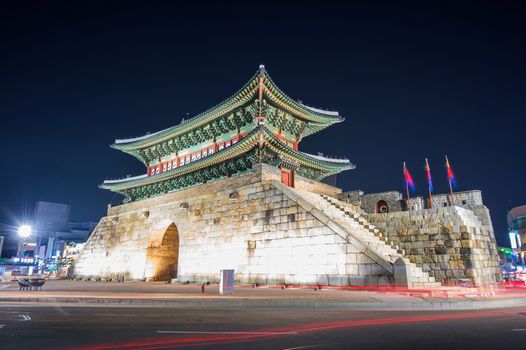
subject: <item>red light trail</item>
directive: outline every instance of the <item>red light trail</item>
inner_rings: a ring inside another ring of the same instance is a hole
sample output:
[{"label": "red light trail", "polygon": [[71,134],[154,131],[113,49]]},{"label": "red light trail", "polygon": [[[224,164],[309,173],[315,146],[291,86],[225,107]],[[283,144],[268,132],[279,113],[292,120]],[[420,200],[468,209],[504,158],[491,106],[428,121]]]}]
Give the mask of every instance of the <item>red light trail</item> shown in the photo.
[{"label": "red light trail", "polygon": [[[526,309],[509,309],[505,310],[475,311],[440,314],[388,317],[373,318],[343,321],[316,323],[312,323],[303,325],[286,327],[278,327],[267,329],[260,329],[251,331],[233,332],[209,332],[199,331],[192,335],[163,337],[162,339],[156,338],[141,339],[132,342],[120,343],[110,343],[98,345],[91,345],[75,349],[82,350],[134,349],[157,349],[187,347],[231,343],[253,341],[260,340],[271,337],[283,336],[338,329],[382,325],[416,323],[423,322],[446,321],[460,319],[490,317],[516,314],[520,312],[526,312]],[[161,333],[167,333],[170,331],[161,331]]]}]

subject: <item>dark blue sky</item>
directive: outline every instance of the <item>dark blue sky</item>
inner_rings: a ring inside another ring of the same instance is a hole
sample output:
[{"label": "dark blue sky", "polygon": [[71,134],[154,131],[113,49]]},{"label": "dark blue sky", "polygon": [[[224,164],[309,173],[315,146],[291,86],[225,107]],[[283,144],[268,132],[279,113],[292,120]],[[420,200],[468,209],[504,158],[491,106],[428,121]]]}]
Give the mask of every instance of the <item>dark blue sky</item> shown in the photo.
[{"label": "dark blue sky", "polygon": [[217,5],[181,6],[169,1],[135,5],[108,1],[80,6],[79,2],[21,3],[20,7],[3,7],[0,13],[0,102],[2,166],[0,182],[0,223],[14,225],[11,213],[19,217],[31,210],[36,200],[71,203],[74,220],[99,220],[110,201],[118,203],[118,197],[97,187],[104,179],[145,172],[142,164],[130,156],[109,148],[114,139],[140,135],[177,124],[183,117],[195,115],[228,97],[252,76],[262,62],[276,83],[291,96],[313,106],[339,110],[348,120],[302,141],[300,150],[349,157],[358,167],[337,177],[340,188],[361,189],[367,192],[402,190],[401,164],[406,161],[422,196],[425,192],[424,157],[429,158],[437,193],[447,191],[443,156],[447,153],[458,178],[459,190],[480,189],[492,214],[499,244],[506,244],[506,213],[510,207],[526,203],[525,111],[526,81],[526,10],[519,2],[453,2],[375,3],[369,1],[350,5],[301,2],[275,6],[263,1],[241,6]]}]

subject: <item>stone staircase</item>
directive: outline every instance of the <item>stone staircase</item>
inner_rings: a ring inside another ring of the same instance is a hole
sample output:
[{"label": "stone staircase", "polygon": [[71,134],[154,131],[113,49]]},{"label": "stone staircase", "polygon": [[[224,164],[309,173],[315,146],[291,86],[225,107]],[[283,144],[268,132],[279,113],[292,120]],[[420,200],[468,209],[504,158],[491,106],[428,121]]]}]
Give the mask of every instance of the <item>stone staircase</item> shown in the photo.
[{"label": "stone staircase", "polygon": [[345,229],[349,236],[350,236],[367,246],[368,249],[376,253],[393,266],[397,260],[401,258],[409,269],[411,281],[408,284],[410,288],[432,288],[441,287],[441,283],[436,280],[426,272],[406,258],[404,250],[392,242],[377,228],[368,222],[360,208],[350,204],[342,202],[332,197],[321,195],[311,192],[288,188],[293,191],[338,224]]}]

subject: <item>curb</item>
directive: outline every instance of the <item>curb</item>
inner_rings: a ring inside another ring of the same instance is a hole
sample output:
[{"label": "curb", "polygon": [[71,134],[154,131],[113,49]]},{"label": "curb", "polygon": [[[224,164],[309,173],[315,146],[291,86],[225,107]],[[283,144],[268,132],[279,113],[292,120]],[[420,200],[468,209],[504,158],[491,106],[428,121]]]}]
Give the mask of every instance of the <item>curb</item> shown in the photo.
[{"label": "curb", "polygon": [[302,300],[264,300],[242,299],[232,300],[226,299],[222,300],[182,299],[153,299],[119,298],[61,297],[57,298],[49,297],[0,297],[0,303],[27,303],[50,304],[77,304],[87,305],[128,306],[159,307],[193,309],[230,309],[234,308],[255,309],[278,309],[323,310],[334,310],[393,311],[429,311],[476,310],[503,308],[526,307],[526,298],[474,301],[470,300],[462,301],[443,301],[394,303],[374,302],[330,302]]}]

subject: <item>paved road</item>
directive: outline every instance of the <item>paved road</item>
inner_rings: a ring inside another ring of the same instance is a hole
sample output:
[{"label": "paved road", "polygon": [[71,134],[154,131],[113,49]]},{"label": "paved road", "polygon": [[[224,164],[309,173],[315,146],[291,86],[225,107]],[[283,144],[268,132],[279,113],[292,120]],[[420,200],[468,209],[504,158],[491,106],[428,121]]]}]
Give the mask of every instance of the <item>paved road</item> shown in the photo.
[{"label": "paved road", "polygon": [[221,310],[112,307],[44,307],[8,305],[2,304],[0,308],[0,349],[168,349],[175,348],[202,349],[412,349],[485,349],[524,348],[526,341],[526,309],[512,309],[446,312],[303,311],[295,310]]}]

